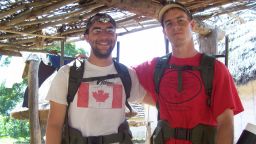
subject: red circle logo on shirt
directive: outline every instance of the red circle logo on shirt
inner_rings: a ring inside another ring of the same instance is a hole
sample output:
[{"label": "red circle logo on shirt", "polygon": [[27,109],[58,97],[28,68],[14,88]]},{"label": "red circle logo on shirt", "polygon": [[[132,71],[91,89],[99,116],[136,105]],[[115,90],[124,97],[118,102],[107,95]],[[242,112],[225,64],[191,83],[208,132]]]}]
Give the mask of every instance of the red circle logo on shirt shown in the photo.
[{"label": "red circle logo on shirt", "polygon": [[180,72],[176,70],[168,70],[163,76],[161,79],[159,89],[160,87],[160,95],[163,99],[165,101],[170,104],[181,104],[192,100],[199,95],[199,94],[202,89],[202,82],[200,78],[200,72],[198,71],[190,71],[192,70],[180,71]]}]

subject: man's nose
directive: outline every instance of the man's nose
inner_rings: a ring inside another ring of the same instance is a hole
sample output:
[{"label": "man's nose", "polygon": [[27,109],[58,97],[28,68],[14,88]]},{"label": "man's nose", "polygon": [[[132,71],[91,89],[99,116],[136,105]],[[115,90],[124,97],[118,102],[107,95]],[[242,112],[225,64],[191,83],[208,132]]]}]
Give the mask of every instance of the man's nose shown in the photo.
[{"label": "man's nose", "polygon": [[177,22],[173,22],[173,27],[172,25],[173,30],[179,30],[180,26]]},{"label": "man's nose", "polygon": [[172,24],[174,28],[179,27],[180,27],[180,24],[176,21],[175,20]]}]

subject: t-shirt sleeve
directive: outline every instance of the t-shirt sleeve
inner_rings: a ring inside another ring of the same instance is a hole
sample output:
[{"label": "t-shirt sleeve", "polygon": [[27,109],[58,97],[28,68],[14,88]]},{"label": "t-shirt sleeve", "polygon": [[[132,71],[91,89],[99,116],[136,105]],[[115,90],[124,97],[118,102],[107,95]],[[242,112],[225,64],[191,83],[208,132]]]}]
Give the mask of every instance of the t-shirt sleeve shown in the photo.
[{"label": "t-shirt sleeve", "polygon": [[239,96],[232,76],[226,66],[222,63],[218,61],[216,61],[215,64],[215,68],[213,86],[213,110],[215,117],[216,117],[222,113],[225,109],[229,108],[233,110],[234,114],[237,114],[243,111],[244,110]]},{"label": "t-shirt sleeve", "polygon": [[145,62],[139,65],[133,67],[135,70],[138,77],[140,83],[153,97],[155,99],[156,94],[155,92],[153,76],[154,76],[154,70],[157,58],[154,58],[153,60]]},{"label": "t-shirt sleeve", "polygon": [[134,69],[129,68],[129,73],[131,78],[132,86],[131,84],[131,89],[130,98],[128,100],[129,102],[133,102],[138,103],[142,102],[143,99],[146,94],[146,92],[142,85],[139,82],[138,78]]},{"label": "t-shirt sleeve", "polygon": [[67,65],[63,65],[65,66],[61,67],[53,79],[51,83],[51,85],[47,94],[46,99],[46,100],[50,101],[54,101],[54,102],[62,104],[66,104],[67,105],[66,97],[67,97],[68,86],[68,82],[69,66]]}]

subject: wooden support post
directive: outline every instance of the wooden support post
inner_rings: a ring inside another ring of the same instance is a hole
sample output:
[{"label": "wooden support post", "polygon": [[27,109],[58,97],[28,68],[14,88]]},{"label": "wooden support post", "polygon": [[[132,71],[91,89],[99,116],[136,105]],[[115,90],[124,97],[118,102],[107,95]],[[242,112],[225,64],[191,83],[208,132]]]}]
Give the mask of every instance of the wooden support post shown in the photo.
[{"label": "wooden support post", "polygon": [[150,121],[150,106],[148,105],[144,105],[145,113],[146,115],[147,113],[146,120],[146,134],[145,138],[146,136],[145,144],[150,144],[151,143],[150,140],[152,134],[151,129],[151,125],[152,121]]},{"label": "wooden support post", "polygon": [[62,40],[61,43],[61,53],[60,62],[60,66],[63,66],[64,64],[64,40]]},{"label": "wooden support post", "polygon": [[218,30],[216,28],[212,30],[211,33],[210,33],[207,35],[199,35],[199,48],[200,52],[207,53],[207,54],[211,54],[215,55],[217,52],[217,34]]},{"label": "wooden support post", "polygon": [[166,37],[165,40],[165,46],[166,54],[170,53],[169,52],[169,41]]},{"label": "wooden support post", "polygon": [[228,63],[229,51],[229,37],[227,36],[225,36],[225,63],[226,67],[228,67]]},{"label": "wooden support post", "polygon": [[30,133],[31,139],[30,144],[41,144],[41,134],[39,118],[38,103],[38,74],[39,64],[39,60],[30,60],[29,63],[28,83],[28,93],[29,99],[28,97],[29,115],[30,129]]},{"label": "wooden support post", "polygon": [[120,41],[118,41],[117,44],[117,52],[116,61],[119,62],[120,60]]}]

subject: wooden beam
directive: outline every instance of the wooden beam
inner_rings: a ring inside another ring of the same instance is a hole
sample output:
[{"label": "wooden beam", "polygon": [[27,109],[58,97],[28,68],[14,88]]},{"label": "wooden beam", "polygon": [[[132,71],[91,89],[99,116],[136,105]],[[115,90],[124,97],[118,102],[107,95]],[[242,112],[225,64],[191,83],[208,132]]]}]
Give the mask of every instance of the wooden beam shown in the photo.
[{"label": "wooden beam", "polygon": [[25,15],[21,14],[20,15],[22,16],[17,16],[16,18],[9,21],[3,24],[2,26],[12,26],[24,21],[26,19],[30,19],[28,18],[33,17],[46,14],[51,11],[58,8],[66,5],[72,3],[79,1],[77,0],[62,0],[64,1],[60,1],[49,6],[43,7],[45,8],[35,9],[33,10],[28,13],[24,14]]},{"label": "wooden beam", "polygon": [[213,0],[206,0],[202,1],[199,1],[201,2],[194,4],[189,5],[191,6],[187,6],[187,7],[192,13],[197,12],[201,12],[208,9],[212,8],[216,8],[217,6],[226,4],[230,3],[230,0],[213,1],[211,1]]},{"label": "wooden beam", "polygon": [[[0,50],[5,50],[19,52],[23,51],[30,52],[35,52],[48,53],[51,51],[47,50],[45,49],[51,45],[44,45],[41,47],[33,46],[35,45],[29,46],[24,46],[7,43],[1,43],[0,41]],[[59,41],[62,39],[58,39]]]},{"label": "wooden beam", "polygon": [[8,41],[15,44],[23,44],[30,43],[34,43],[34,41],[38,40],[35,38],[19,39],[17,38],[18,39],[10,40]]},{"label": "wooden beam", "polygon": [[254,4],[237,5],[230,7],[223,9],[225,8],[220,7],[220,12],[216,13],[209,14],[205,15],[198,15],[194,16],[194,18],[199,19],[202,21],[203,20],[205,20],[211,18],[213,16],[217,16],[230,13],[233,12],[241,10],[248,9],[252,8],[256,6],[256,3],[252,3]]},{"label": "wooden beam", "polygon": [[25,29],[24,31],[32,33],[34,33],[39,30],[41,30],[45,28],[53,26],[54,28],[54,26],[63,24],[68,23],[76,22],[81,21],[85,18],[87,18],[93,14],[94,14],[100,11],[106,10],[107,8],[106,6],[102,6],[100,7],[99,7],[95,9],[88,13],[83,14],[83,15],[71,17],[64,19],[63,19],[59,21],[51,22],[44,24],[41,25],[35,28],[36,27],[28,28],[30,29]]},{"label": "wooden beam", "polygon": [[16,47],[25,48],[23,49],[28,48],[21,45],[18,45],[10,43],[6,43],[0,42],[0,46],[5,47],[13,47],[11,48]]},{"label": "wooden beam", "polygon": [[98,3],[91,5],[82,7],[78,7],[78,10],[76,10],[72,12],[61,15],[59,15],[51,17],[46,17],[41,19],[30,21],[26,21],[19,23],[19,26],[25,26],[39,24],[55,21],[57,21],[65,19],[69,17],[74,17],[74,16],[76,17],[80,15],[85,12],[91,11],[96,8],[99,7],[105,6],[103,4],[99,4]]},{"label": "wooden beam", "polygon": [[159,10],[160,10],[161,6],[159,3],[153,3],[152,0],[110,0],[102,0],[107,6],[112,7],[116,7],[123,10],[127,10],[133,13],[137,13],[135,14],[140,15],[147,16],[153,18],[157,18]]},{"label": "wooden beam", "polygon": [[22,56],[20,52],[16,51],[7,50],[3,49],[0,49],[0,55],[4,55],[13,56],[21,57]]},{"label": "wooden beam", "polygon": [[20,3],[18,6],[14,6],[18,4],[16,2],[15,5],[11,6],[10,9],[9,9],[5,11],[1,11],[0,15],[0,19],[5,18],[3,17],[9,16],[17,12],[18,11],[25,10],[23,9],[34,7],[46,5],[50,5],[49,4],[48,2],[43,3],[41,2],[34,2],[30,3],[22,3],[24,4]]},{"label": "wooden beam", "polygon": [[1,49],[13,51],[20,51],[35,52],[40,52],[47,51],[42,49],[43,48],[39,49],[37,46],[36,48],[32,46],[26,46],[28,47],[18,45],[14,45],[10,44],[4,46],[0,44],[0,46],[3,46]]},{"label": "wooden beam", "polygon": [[54,39],[58,38],[61,39],[65,39],[65,37],[53,36],[49,36],[45,35],[35,34],[23,32],[19,32],[11,30],[1,29],[0,30],[0,31],[10,33],[22,35],[29,36],[33,36],[46,38],[50,38]]}]

